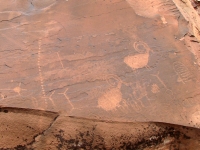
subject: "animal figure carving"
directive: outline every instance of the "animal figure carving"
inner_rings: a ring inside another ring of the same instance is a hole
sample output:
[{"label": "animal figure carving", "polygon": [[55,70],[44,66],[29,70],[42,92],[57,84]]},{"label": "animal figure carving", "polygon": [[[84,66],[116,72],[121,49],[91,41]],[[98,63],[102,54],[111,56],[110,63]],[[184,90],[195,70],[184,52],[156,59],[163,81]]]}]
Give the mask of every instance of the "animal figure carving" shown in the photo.
[{"label": "animal figure carving", "polygon": [[108,84],[113,87],[111,88],[102,95],[98,100],[98,107],[99,107],[107,111],[110,111],[115,109],[120,106],[120,102],[122,101],[122,96],[121,89],[122,81],[116,76],[111,76],[111,78],[115,79],[117,81],[117,85],[114,84],[110,82],[110,78],[108,79],[107,80]]},{"label": "animal figure carving", "polygon": [[124,60],[125,63],[134,70],[145,67],[148,68],[149,68],[148,66],[149,56],[149,52],[152,51],[148,46],[147,44],[141,41],[137,42],[135,42],[133,46],[134,46],[135,49],[139,54],[134,55],[125,57]]},{"label": "animal figure carving", "polygon": [[121,102],[122,98],[122,94],[120,90],[121,89],[115,88],[113,88],[107,91],[99,98],[98,102],[98,106],[102,108],[107,111],[112,110],[118,107],[120,102]]}]

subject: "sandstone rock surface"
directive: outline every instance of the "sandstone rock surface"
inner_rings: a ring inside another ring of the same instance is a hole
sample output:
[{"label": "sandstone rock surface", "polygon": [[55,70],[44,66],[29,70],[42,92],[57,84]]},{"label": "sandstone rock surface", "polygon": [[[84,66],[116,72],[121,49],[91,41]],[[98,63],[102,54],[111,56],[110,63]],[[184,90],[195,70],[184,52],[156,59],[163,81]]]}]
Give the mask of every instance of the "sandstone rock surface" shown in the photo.
[{"label": "sandstone rock surface", "polygon": [[[2,130],[0,132],[7,135],[1,137],[0,148],[42,149],[72,149],[76,148],[91,149],[104,149],[113,148],[108,144],[112,143],[114,148],[128,148],[127,144],[116,144],[112,136],[120,137],[124,135],[132,148],[137,145],[147,148],[141,142],[149,142],[148,138],[153,137],[154,142],[160,139],[157,144],[162,147],[164,143],[168,146],[178,140],[186,141],[192,145],[199,145],[199,130],[193,128],[200,128],[200,54],[199,33],[200,25],[198,13],[194,8],[189,0],[180,1],[176,0],[139,0],[60,0],[9,0],[0,2],[0,104],[2,110],[0,114]],[[186,134],[179,125],[191,127],[191,135]],[[13,143],[8,145],[7,141],[12,139]],[[139,126],[129,132],[132,126]],[[167,133],[173,130],[171,138]],[[147,131],[147,126],[155,126]],[[156,124],[156,122],[161,122],[169,124]],[[179,132],[178,139],[174,132]],[[136,122],[146,122],[135,125]],[[9,126],[9,132],[4,130]],[[119,129],[121,134],[116,135]],[[150,147],[155,145],[150,142]],[[157,135],[165,135],[161,138]],[[170,124],[178,124],[176,126]],[[106,130],[109,128],[114,130]]]}]

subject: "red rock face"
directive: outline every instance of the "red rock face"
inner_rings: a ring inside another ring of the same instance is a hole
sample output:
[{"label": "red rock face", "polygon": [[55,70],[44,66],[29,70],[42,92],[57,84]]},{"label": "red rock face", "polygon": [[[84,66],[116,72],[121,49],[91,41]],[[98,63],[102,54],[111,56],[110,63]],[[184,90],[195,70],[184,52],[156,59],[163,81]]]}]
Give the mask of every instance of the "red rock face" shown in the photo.
[{"label": "red rock face", "polygon": [[200,124],[199,65],[199,44],[197,39],[192,35],[197,35],[196,29],[194,34],[193,30],[194,26],[189,26],[185,15],[180,13],[176,6],[171,0],[167,1],[163,0],[138,1],[132,0],[94,0],[47,0],[43,1],[35,0],[30,1],[20,0],[16,1],[8,0],[5,2],[0,2],[0,64],[1,68],[0,73],[0,103],[1,107],[12,108],[25,108],[25,109],[49,111],[67,116],[71,116],[91,119],[104,120],[123,122],[163,122],[182,125],[199,128]]}]

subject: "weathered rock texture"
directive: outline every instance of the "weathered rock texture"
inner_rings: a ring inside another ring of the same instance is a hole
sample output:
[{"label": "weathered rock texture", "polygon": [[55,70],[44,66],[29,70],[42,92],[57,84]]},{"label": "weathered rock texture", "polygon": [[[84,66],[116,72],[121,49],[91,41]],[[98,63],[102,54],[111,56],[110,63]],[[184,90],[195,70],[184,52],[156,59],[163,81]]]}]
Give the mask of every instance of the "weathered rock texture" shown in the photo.
[{"label": "weathered rock texture", "polygon": [[98,149],[130,149],[137,150],[143,149],[147,150],[164,149],[185,149],[198,150],[200,145],[200,130],[198,129],[187,127],[161,123],[144,123],[110,122],[103,120],[98,120],[83,118],[71,117],[57,114],[52,112],[33,110],[6,108],[2,108],[0,114],[0,121],[1,119],[0,127],[1,139],[0,146],[2,150],[12,149],[15,150],[29,150],[33,149],[40,150],[57,150],[55,149],[64,150],[85,149],[89,150]]},{"label": "weathered rock texture", "polygon": [[1,108],[0,111],[0,148],[3,149],[10,149],[14,148],[15,149],[23,149],[27,146],[25,145],[30,145],[35,142],[35,138],[39,135],[40,135],[51,127],[52,123],[58,116],[58,114],[52,112],[48,112],[35,110],[17,109],[11,108]]},{"label": "weathered rock texture", "polygon": [[60,116],[48,131],[47,129],[37,140],[32,146],[32,148],[37,149],[100,149],[127,149],[131,150],[142,149],[152,149],[152,150],[165,148],[166,149],[200,149],[200,131],[197,129],[195,129],[166,124],[158,123],[127,123],[107,122],[94,120],[90,120],[78,118],[72,118]]},{"label": "weathered rock texture", "polygon": [[[116,144],[111,135],[118,137],[115,133],[120,129],[120,135],[124,134],[132,140],[130,146],[142,145],[138,137],[142,134],[144,139],[153,136],[160,139],[155,132],[145,131],[146,127],[140,131],[135,129],[129,133],[129,129],[135,124],[120,124],[120,122],[162,122],[200,128],[200,73],[199,68],[200,64],[199,23],[198,12],[189,0],[180,1],[176,0],[87,0],[8,0],[0,2],[0,104],[2,109],[8,108],[10,113],[1,112],[2,134],[9,125],[9,131],[6,136],[2,136],[0,147],[5,148],[22,148],[32,149],[72,149],[76,147],[81,148],[98,149],[109,148],[114,147],[118,149],[119,147],[126,148],[119,144],[121,140]],[[164,125],[158,133],[166,135],[162,138],[175,143],[180,139],[191,142],[188,138],[184,139],[184,133],[178,126],[179,139],[175,135],[170,138],[165,133],[170,132],[165,128],[172,125]],[[198,144],[199,129],[191,129],[194,134],[191,141]],[[137,127],[152,125],[156,128],[161,124],[147,123],[141,124]],[[97,120],[111,121],[118,122],[109,124]],[[106,128],[113,128],[116,126],[115,132]],[[10,139],[14,140],[12,144],[7,144]],[[162,144],[165,140],[160,140],[158,144]],[[56,122],[52,121],[57,118]]]},{"label": "weathered rock texture", "polygon": [[199,42],[200,40],[200,1],[196,0],[173,0],[176,5],[184,17],[189,23],[190,28],[190,32],[198,39]]}]

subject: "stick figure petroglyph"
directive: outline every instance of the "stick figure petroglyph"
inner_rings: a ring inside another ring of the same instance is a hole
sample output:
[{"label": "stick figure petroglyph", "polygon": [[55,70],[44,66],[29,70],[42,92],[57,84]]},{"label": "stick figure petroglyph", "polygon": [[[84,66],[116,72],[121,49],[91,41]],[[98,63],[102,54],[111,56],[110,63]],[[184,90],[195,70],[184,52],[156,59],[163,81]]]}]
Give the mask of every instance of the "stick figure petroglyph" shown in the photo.
[{"label": "stick figure petroglyph", "polygon": [[147,44],[141,41],[137,42],[135,42],[133,46],[135,49],[139,54],[134,55],[125,57],[124,60],[125,63],[134,70],[141,68],[144,68],[145,67],[149,69],[148,63],[149,61],[149,52],[152,51]]},{"label": "stick figure petroglyph", "polygon": [[[142,102],[141,101],[137,101],[132,97],[134,96],[130,94],[130,98],[129,98],[125,101],[126,100],[123,101],[124,105],[124,106],[127,110],[130,106],[132,109],[130,110],[134,109],[133,110],[138,113],[141,112],[142,108],[144,108],[144,106]],[[131,100],[131,101],[128,100],[132,99]]]},{"label": "stick figure petroglyph", "polygon": [[170,95],[173,100],[175,97],[173,91],[169,89],[163,81],[159,76],[159,72],[156,74],[150,74],[153,76],[157,78],[161,84],[165,87],[166,91],[165,90],[166,94]]},{"label": "stick figure petroglyph", "polygon": [[60,63],[62,67],[62,69],[65,69],[61,59],[59,53],[57,51],[57,55],[59,59]]},{"label": "stick figure petroglyph", "polygon": [[22,95],[19,93],[22,93],[20,92],[27,89],[22,89],[21,87],[21,83],[18,84],[20,85],[16,87],[12,90],[17,93],[19,94],[17,95]]},{"label": "stick figure petroglyph", "polygon": [[[26,91],[26,89],[22,89],[21,87],[21,83],[18,84],[20,85],[12,89],[0,89],[0,91],[15,91],[13,92],[18,93],[19,96],[21,96],[21,91]],[[3,94],[0,95],[3,96]],[[2,98],[3,98],[3,97],[2,96]],[[5,97],[4,96],[4,98],[5,98]]]},{"label": "stick figure petroglyph", "polygon": [[64,96],[72,108],[73,110],[74,108],[74,107],[72,103],[66,93],[68,90],[68,89],[67,87],[63,93],[57,93],[60,94],[64,95]]},{"label": "stick figure petroglyph", "polygon": [[156,77],[163,86],[167,89],[168,89],[164,82],[162,80],[159,76],[159,72],[156,74],[151,74],[151,75]]},{"label": "stick figure petroglyph", "polygon": [[136,82],[134,85],[132,94],[133,94],[134,99],[134,103],[137,105],[138,104],[140,104],[140,106],[144,107],[146,106],[142,103],[144,102],[143,100],[145,99],[147,103],[148,101],[148,105],[151,105],[151,102],[149,98],[147,93],[145,84],[143,83],[142,85],[140,82]]},{"label": "stick figure petroglyph", "polygon": [[55,92],[56,91],[53,91],[48,98],[51,102],[54,107],[55,105],[54,101],[52,97]]},{"label": "stick figure petroglyph", "polygon": [[138,81],[137,83],[136,81],[135,86],[133,89],[133,95],[136,100],[138,100],[146,96],[147,94],[146,90],[144,85],[141,85]]}]

